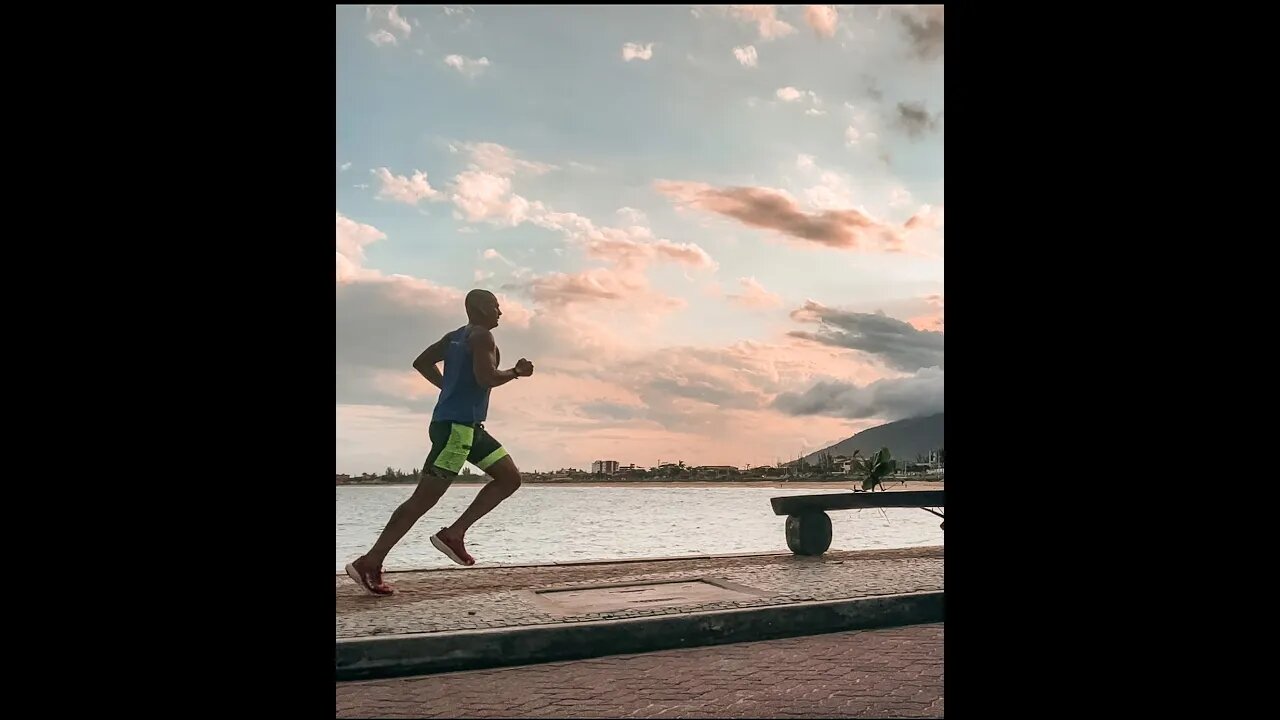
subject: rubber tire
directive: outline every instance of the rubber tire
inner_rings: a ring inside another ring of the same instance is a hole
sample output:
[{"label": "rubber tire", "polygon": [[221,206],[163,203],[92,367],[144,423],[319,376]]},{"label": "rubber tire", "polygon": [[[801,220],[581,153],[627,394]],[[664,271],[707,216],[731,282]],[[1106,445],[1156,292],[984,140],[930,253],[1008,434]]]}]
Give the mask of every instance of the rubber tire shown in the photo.
[{"label": "rubber tire", "polygon": [[789,515],[786,521],[785,531],[788,547],[794,554],[808,556],[820,556],[830,547],[832,538],[832,528],[830,516],[824,511],[814,510],[797,515]]}]

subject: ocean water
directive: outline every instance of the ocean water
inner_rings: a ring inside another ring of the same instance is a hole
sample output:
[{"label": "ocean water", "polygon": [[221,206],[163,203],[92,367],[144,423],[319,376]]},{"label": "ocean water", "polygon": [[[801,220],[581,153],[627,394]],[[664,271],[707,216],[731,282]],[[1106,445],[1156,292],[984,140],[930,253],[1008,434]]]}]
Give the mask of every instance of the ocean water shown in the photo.
[{"label": "ocean water", "polygon": [[[783,516],[774,515],[768,500],[774,496],[849,492],[841,489],[576,487],[525,485],[470,529],[466,547],[480,565],[495,563],[545,563],[563,561],[749,552],[786,551]],[[898,548],[944,544],[939,518],[917,507],[832,511],[833,550]],[[412,494],[413,486],[337,487],[337,570],[369,548],[385,525],[392,511]],[[429,535],[452,523],[478,493],[480,485],[455,485],[392,551],[385,564],[388,570],[440,567],[453,564],[430,544]]]}]

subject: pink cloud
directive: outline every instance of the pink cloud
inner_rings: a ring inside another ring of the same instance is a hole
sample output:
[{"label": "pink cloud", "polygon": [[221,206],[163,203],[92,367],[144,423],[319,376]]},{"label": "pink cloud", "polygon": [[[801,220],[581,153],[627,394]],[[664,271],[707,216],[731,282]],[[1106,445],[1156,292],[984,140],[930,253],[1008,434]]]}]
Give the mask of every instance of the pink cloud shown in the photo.
[{"label": "pink cloud", "polygon": [[378,197],[412,205],[417,205],[422,199],[431,200],[437,198],[439,192],[430,186],[425,172],[415,170],[412,177],[400,176],[393,175],[385,166],[370,171],[381,181],[381,187],[378,193]]},{"label": "pink cloud", "polygon": [[624,60],[628,62],[634,59],[642,60],[646,61],[651,59],[653,54],[653,43],[642,45],[635,43],[627,42],[622,49],[622,56]]},{"label": "pink cloud", "polygon": [[776,91],[776,96],[785,102],[794,102],[803,97],[804,93],[791,86],[787,86]]},{"label": "pink cloud", "polygon": [[625,303],[634,320],[652,320],[654,316],[684,307],[686,301],[654,292],[643,274],[615,268],[596,267],[573,273],[550,273],[534,276],[520,285],[537,302],[543,305],[561,307],[571,305],[592,305],[602,303]]},{"label": "pink cloud", "polygon": [[741,294],[731,294],[726,296],[729,300],[746,308],[766,308],[780,306],[783,299],[778,295],[767,290],[753,277],[741,277],[738,282],[743,286],[744,290]]},{"label": "pink cloud", "polygon": [[499,144],[490,142],[463,143],[461,147],[471,155],[471,168],[506,177],[515,175],[518,170],[528,172],[534,175],[541,175],[557,169],[557,166],[544,163],[528,161],[518,158],[513,150]]},{"label": "pink cloud", "polygon": [[838,14],[836,8],[830,5],[806,5],[805,10],[805,18],[810,27],[820,36],[829,38],[834,36],[838,22]]},{"label": "pink cloud", "polygon": [[793,199],[777,191],[764,188],[748,187],[717,188],[703,183],[679,181],[657,181],[655,188],[680,204],[733,218],[751,227],[773,230],[785,236],[840,249],[857,249],[873,243],[889,251],[902,250],[904,228],[881,222],[858,209],[828,210],[813,214],[802,211]]},{"label": "pink cloud", "polygon": [[362,278],[376,276],[378,272],[364,269],[363,264],[365,259],[364,247],[378,240],[386,240],[386,235],[375,227],[352,220],[337,212],[336,217],[336,277],[338,282],[349,282]]},{"label": "pink cloud", "polygon": [[944,331],[944,300],[942,294],[932,294],[922,298],[923,302],[933,308],[932,312],[910,318],[907,321],[918,330],[925,331]]},{"label": "pink cloud", "polygon": [[666,239],[656,238],[647,227],[636,225],[625,228],[598,226],[588,218],[577,214],[547,211],[538,213],[530,220],[536,224],[563,232],[571,240],[582,245],[591,257],[610,261],[631,269],[638,269],[655,260],[681,263],[697,268],[714,270],[718,264],[696,243],[677,243]]},{"label": "pink cloud", "polygon": [[697,268],[714,269],[718,266],[703,249],[693,243],[676,243],[666,239],[653,239],[647,229],[639,228],[624,230],[613,228],[602,228],[597,235],[586,241],[586,249],[589,256],[614,262],[625,267],[641,267],[656,259],[689,265]]},{"label": "pink cloud", "polygon": [[741,65],[748,67],[757,67],[758,63],[758,54],[756,49],[753,45],[748,45],[743,47],[734,47],[733,52],[734,56]]},{"label": "pink cloud", "polygon": [[[585,322],[559,305],[542,313],[500,296],[505,314],[497,336],[505,364],[525,355],[540,368],[534,378],[503,386],[491,407],[490,424],[524,469],[585,465],[598,456],[616,456],[624,462],[654,464],[659,457],[697,464],[772,463],[775,457],[790,458],[796,447],[816,447],[847,436],[870,423],[840,417],[794,416],[772,407],[779,393],[803,393],[816,382],[832,379],[864,385],[885,377],[883,369],[861,361],[838,348],[812,343],[738,343],[725,347],[663,347],[660,333],[642,339],[636,331],[634,299],[650,292],[641,280],[600,269],[580,277],[541,278],[543,290],[620,297],[605,304],[621,314],[608,324]],[[437,391],[405,366],[431,338],[464,322],[461,311],[463,291],[404,276],[387,276],[339,285],[339,462],[357,472],[388,465],[415,468],[425,450],[422,433]],[[360,230],[362,239],[375,238],[377,231]],[[660,341],[644,350],[644,340]]]},{"label": "pink cloud", "polygon": [[529,216],[530,204],[524,197],[511,193],[511,182],[509,178],[478,170],[468,170],[457,175],[450,198],[458,209],[472,222],[486,220],[499,224],[514,226],[524,222]]},{"label": "pink cloud", "polygon": [[[728,13],[736,19],[748,22],[755,22],[760,38],[766,40],[771,40],[795,33],[795,28],[788,23],[777,18],[777,5],[732,5],[727,7]],[[723,10],[725,6],[718,6]]]},{"label": "pink cloud", "polygon": [[944,212],[941,206],[934,208],[929,205],[922,205],[920,209],[907,220],[905,224],[906,228],[911,230],[920,229],[936,229],[942,227],[944,223]]}]

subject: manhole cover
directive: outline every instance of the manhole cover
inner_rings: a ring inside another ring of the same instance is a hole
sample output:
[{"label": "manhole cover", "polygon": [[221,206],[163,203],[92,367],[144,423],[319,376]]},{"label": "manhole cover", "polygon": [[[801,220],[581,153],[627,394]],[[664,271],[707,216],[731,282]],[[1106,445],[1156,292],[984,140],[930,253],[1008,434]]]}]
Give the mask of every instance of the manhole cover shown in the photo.
[{"label": "manhole cover", "polygon": [[700,580],[573,588],[557,590],[537,591],[538,597],[559,610],[579,614],[618,612],[628,610],[746,600],[754,599],[761,596],[760,592],[741,586],[729,586],[727,582]]}]

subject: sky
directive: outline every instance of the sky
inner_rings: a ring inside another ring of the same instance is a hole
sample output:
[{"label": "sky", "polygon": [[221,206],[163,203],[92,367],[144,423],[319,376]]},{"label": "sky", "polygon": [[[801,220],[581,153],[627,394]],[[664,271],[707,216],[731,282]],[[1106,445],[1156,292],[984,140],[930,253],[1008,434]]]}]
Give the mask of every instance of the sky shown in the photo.
[{"label": "sky", "polygon": [[600,459],[648,467],[660,462],[752,466],[796,458],[883,422],[943,411],[943,10],[941,6],[339,6],[336,21],[336,370],[337,472],[352,474],[421,467],[430,448],[427,430],[438,391],[410,366],[422,349],[466,323],[462,297],[474,287],[497,294],[505,315],[495,333],[504,369],[523,356],[535,364],[535,374],[492,390],[487,427],[525,471],[583,468]]}]

